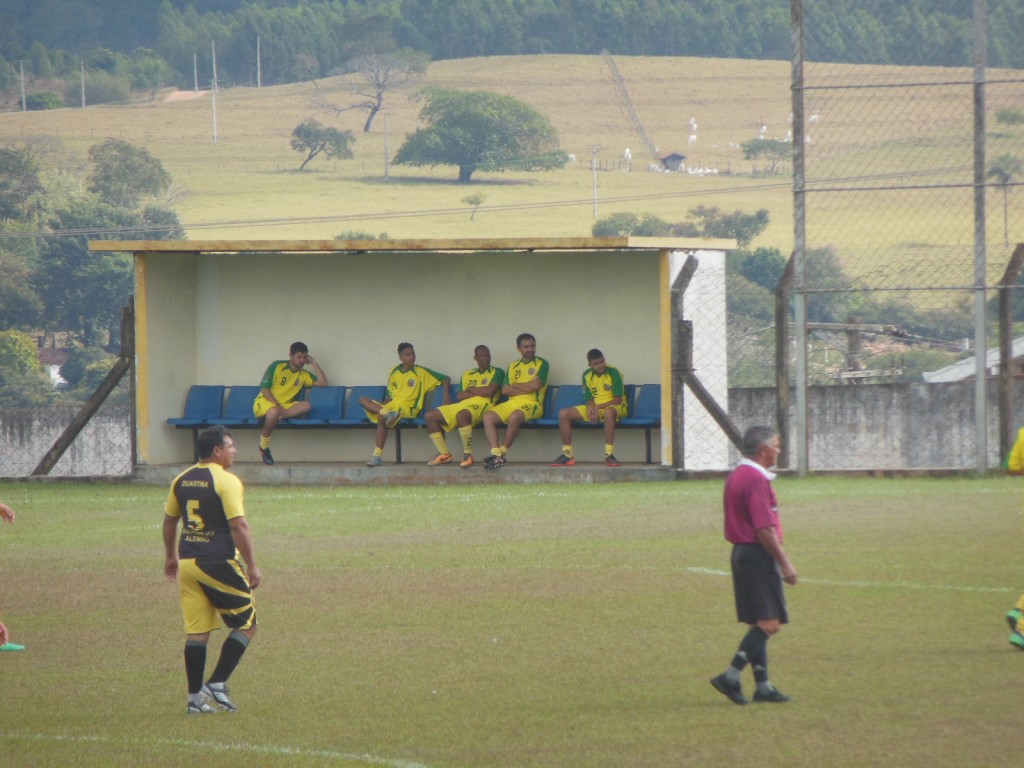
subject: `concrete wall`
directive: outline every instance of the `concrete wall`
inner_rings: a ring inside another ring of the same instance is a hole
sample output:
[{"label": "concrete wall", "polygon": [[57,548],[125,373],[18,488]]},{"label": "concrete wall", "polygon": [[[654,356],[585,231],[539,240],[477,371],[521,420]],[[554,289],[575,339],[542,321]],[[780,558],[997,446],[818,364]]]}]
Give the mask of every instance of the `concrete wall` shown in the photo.
[{"label": "concrete wall", "polygon": [[[810,391],[811,429],[810,465],[813,470],[900,469],[946,468],[969,469],[974,468],[973,385],[970,381],[944,384],[893,384],[817,387]],[[29,475],[75,413],[74,408],[0,409],[0,477],[17,477]],[[126,406],[103,409],[57,465],[53,476],[128,475],[131,471],[129,451],[129,415]],[[774,391],[769,388],[729,390],[729,412],[741,430],[755,423],[774,424]],[[547,430],[524,434],[514,448],[523,461],[543,461],[557,454],[557,432]],[[995,385],[989,386],[989,466],[998,467],[997,393]],[[591,462],[600,458],[600,437],[595,430],[580,434],[582,459]],[[404,451],[408,462],[415,443],[420,443],[420,459],[432,450],[423,430],[405,432]],[[299,451],[310,435],[283,432],[280,439],[282,453]],[[623,434],[623,442],[629,439],[630,461],[642,461],[641,433]],[[1024,425],[1024,382],[1017,382],[1014,397],[1016,408],[1015,425]],[[371,433],[367,430],[347,439],[358,440],[359,458],[366,452]],[[730,446],[726,464],[731,466],[739,457]],[[253,456],[242,456],[240,460],[253,461]],[[483,440],[479,429],[474,439]]]},{"label": "concrete wall", "polygon": [[[809,390],[809,463],[812,470],[855,469],[973,468],[975,463],[974,405],[974,383],[967,381],[941,384],[919,383],[813,387]],[[775,425],[775,391],[770,388],[729,390],[729,413],[741,430],[756,423]],[[998,433],[998,392],[994,381],[988,386],[988,463],[992,468],[1000,464]],[[1024,382],[1015,382],[1015,426],[1024,425]],[[796,424],[790,414],[790,434],[796,434]],[[738,459],[735,449],[730,449],[730,462]]]}]

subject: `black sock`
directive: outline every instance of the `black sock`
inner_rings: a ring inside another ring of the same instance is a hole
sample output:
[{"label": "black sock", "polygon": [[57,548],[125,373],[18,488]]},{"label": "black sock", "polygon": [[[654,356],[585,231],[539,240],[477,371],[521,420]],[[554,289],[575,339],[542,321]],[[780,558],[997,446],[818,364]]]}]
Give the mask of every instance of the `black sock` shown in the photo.
[{"label": "black sock", "polygon": [[207,644],[191,640],[187,640],[185,644],[184,655],[187,683],[189,694],[198,694],[203,683],[203,676],[205,668],[207,651]]},{"label": "black sock", "polygon": [[744,653],[747,661],[752,664],[757,665],[766,666],[764,659],[766,659],[766,648],[768,636],[759,626],[755,626],[750,629],[741,642],[738,650]]},{"label": "black sock", "polygon": [[249,638],[242,632],[236,630],[231,632],[223,644],[217,664],[208,682],[213,683],[221,683],[226,682],[240,661],[248,646]]}]

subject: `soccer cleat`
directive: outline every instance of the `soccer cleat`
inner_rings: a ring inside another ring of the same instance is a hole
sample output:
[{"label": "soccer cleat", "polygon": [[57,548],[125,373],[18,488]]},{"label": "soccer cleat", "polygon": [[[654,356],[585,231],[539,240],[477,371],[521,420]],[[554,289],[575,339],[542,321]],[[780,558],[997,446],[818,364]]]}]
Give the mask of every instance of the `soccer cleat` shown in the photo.
[{"label": "soccer cleat", "polygon": [[222,710],[233,713],[238,712],[238,708],[229,698],[227,686],[225,683],[207,683],[201,688],[202,692]]},{"label": "soccer cleat", "polygon": [[497,469],[507,463],[506,457],[495,455],[490,455],[484,460],[483,465],[485,469]]},{"label": "soccer cleat", "polygon": [[562,454],[554,461],[550,462],[549,466],[554,467],[568,467],[575,466],[575,459]]},{"label": "soccer cleat", "polygon": [[275,463],[274,459],[271,454],[269,446],[267,449],[259,448],[259,455],[264,464],[268,465],[272,465]]},{"label": "soccer cleat", "polygon": [[724,695],[732,702],[739,705],[745,705],[749,703],[748,699],[743,694],[740,682],[731,683],[727,680],[724,673],[716,677],[711,679],[710,682],[714,688]]},{"label": "soccer cleat", "polygon": [[0,651],[4,652],[13,651],[24,651],[26,646],[9,642],[0,645]]},{"label": "soccer cleat", "polygon": [[380,467],[382,463],[382,457],[380,456],[374,455],[366,462],[366,466],[371,467]]},{"label": "soccer cleat", "polygon": [[387,411],[385,418],[385,423],[388,428],[393,428],[402,417],[401,410],[396,410],[394,411]]},{"label": "soccer cleat", "polygon": [[759,690],[755,691],[753,698],[754,703],[783,703],[791,701],[791,698],[773,687],[771,690],[763,693]]},{"label": "soccer cleat", "polygon": [[188,715],[207,714],[217,714],[217,709],[209,705],[206,701],[202,701],[202,703],[197,704],[189,701],[186,712]]},{"label": "soccer cleat", "polygon": [[608,454],[605,458],[605,462],[607,466],[612,467],[619,467],[620,464],[613,454]]},{"label": "soccer cleat", "polygon": [[460,463],[460,467],[467,468],[473,466],[474,460],[472,454],[464,454],[463,460]]},{"label": "soccer cleat", "polygon": [[1020,621],[1022,613],[1020,609],[1014,608],[1007,613],[1005,617],[1011,631],[1012,632],[1016,631],[1019,620]]},{"label": "soccer cleat", "polygon": [[428,466],[439,466],[444,464],[453,463],[453,458],[452,454],[448,453],[449,454],[439,454],[432,459],[428,462]]},{"label": "soccer cleat", "polygon": [[1024,634],[1014,629],[1009,638],[1009,643],[1019,649],[1024,650]]}]

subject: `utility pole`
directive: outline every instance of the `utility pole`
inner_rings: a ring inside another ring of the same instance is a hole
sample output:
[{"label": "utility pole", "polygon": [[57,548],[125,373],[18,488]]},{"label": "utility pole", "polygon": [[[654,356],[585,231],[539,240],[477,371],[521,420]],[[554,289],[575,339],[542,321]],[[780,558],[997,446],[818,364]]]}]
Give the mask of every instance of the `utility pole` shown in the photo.
[{"label": "utility pole", "polygon": [[257,88],[260,88],[262,85],[261,74],[261,44],[260,37],[258,34],[257,39],[256,53],[257,63]]},{"label": "utility pole", "polygon": [[597,179],[597,155],[601,147],[597,145],[592,145],[590,149],[592,154],[592,163],[591,161],[593,180],[593,216],[596,220],[598,216],[598,202]]},{"label": "utility pole", "polygon": [[85,87],[84,64],[84,60],[81,64],[81,105],[83,109],[86,107],[86,92]]},{"label": "utility pole", "polygon": [[22,112],[27,111],[25,80],[23,60],[20,63],[20,76],[21,94]]},{"label": "utility pole", "polygon": [[217,84],[217,71],[216,62],[215,43],[211,41],[212,61],[211,101],[212,105],[213,133],[213,143],[217,145],[218,139],[216,102]]}]

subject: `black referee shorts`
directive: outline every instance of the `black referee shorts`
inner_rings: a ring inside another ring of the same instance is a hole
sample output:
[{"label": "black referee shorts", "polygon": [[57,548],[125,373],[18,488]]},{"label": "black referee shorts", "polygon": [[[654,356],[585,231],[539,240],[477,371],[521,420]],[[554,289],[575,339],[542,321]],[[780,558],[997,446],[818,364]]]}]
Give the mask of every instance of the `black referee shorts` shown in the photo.
[{"label": "black referee shorts", "polygon": [[733,546],[731,557],[731,566],[737,615],[737,621],[747,624],[755,624],[759,621],[777,619],[783,624],[788,623],[788,613],[783,589],[784,585],[781,570],[770,554],[759,544],[738,544]]}]

